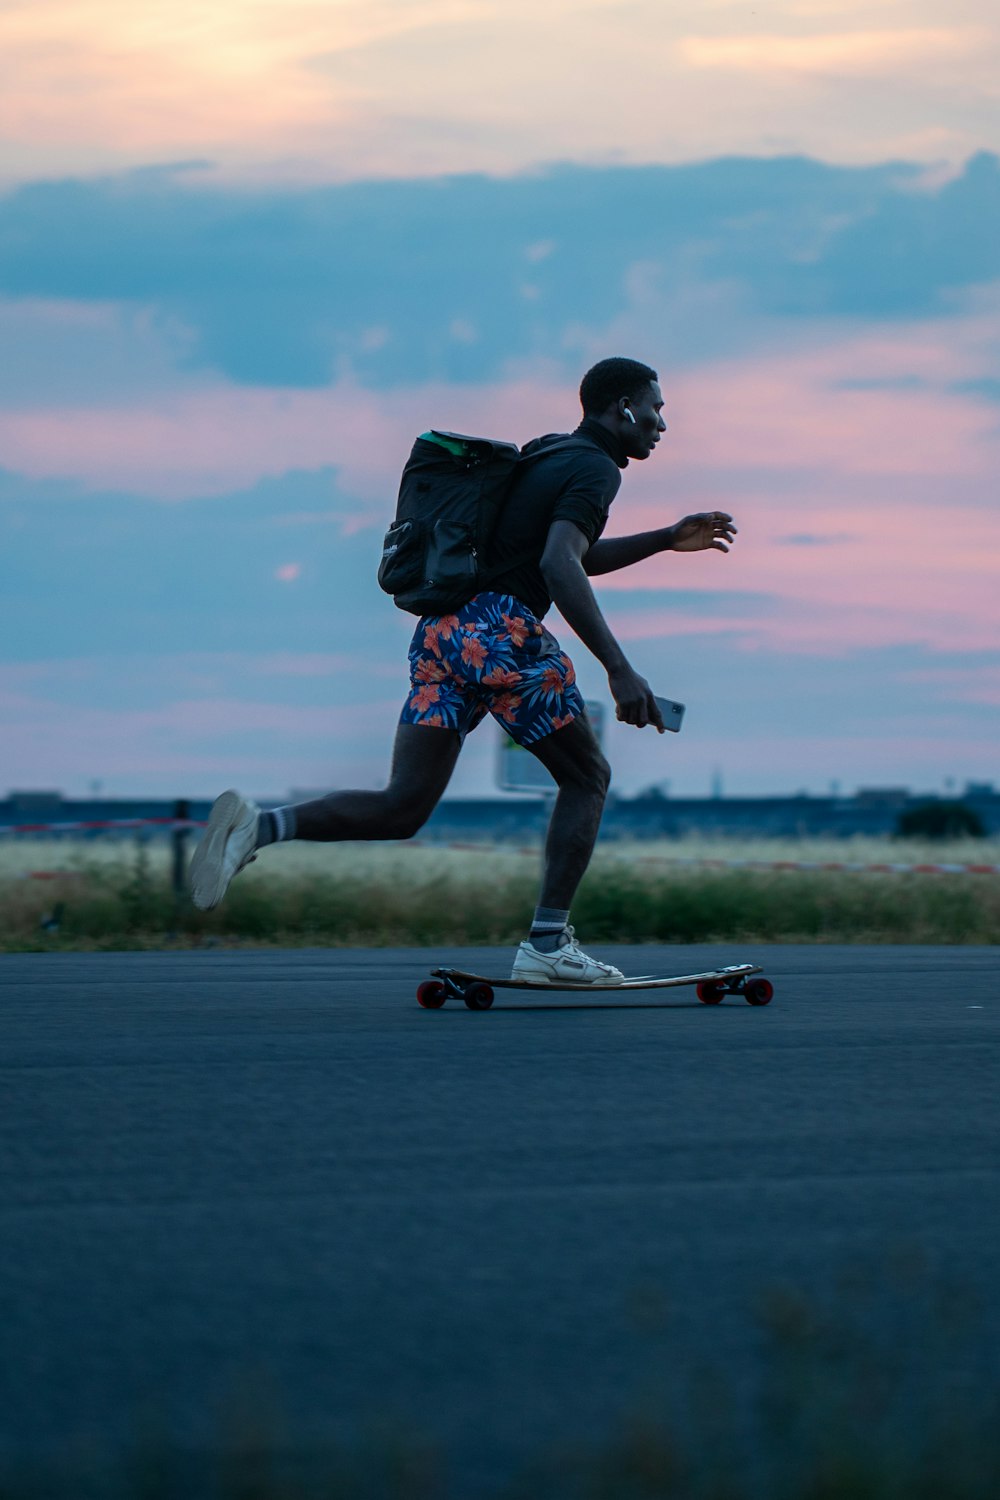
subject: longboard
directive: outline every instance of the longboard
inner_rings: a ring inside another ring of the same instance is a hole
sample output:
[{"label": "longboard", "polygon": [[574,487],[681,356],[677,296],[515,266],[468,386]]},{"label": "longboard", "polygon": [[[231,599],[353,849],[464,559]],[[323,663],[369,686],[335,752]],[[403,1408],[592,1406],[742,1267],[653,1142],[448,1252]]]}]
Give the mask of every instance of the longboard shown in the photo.
[{"label": "longboard", "polygon": [[762,977],[760,965],[739,964],[691,975],[662,977],[654,976],[629,977],[617,984],[601,983],[591,984],[567,982],[551,984],[519,979],[484,976],[454,968],[445,967],[432,969],[432,977],[418,985],[416,996],[419,1005],[426,1009],[439,1009],[449,998],[462,999],[469,1009],[484,1010],[492,1007],[495,989],[501,988],[537,991],[615,992],[695,986],[698,999],[705,1004],[718,1004],[727,994],[740,995],[752,1005],[767,1005],[775,992],[770,981]]}]

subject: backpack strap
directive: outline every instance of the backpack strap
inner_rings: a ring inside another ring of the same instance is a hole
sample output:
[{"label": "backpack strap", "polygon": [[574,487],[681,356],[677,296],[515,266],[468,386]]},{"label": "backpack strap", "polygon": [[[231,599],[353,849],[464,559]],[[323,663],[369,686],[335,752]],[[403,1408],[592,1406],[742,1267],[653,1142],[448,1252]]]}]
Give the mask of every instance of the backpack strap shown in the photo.
[{"label": "backpack strap", "polygon": [[[568,435],[529,454],[521,454],[517,464],[534,462],[538,458],[573,447],[586,446],[597,452],[603,451],[586,436],[581,437],[574,433]],[[478,581],[486,584],[505,573],[512,571],[536,559],[537,548],[534,546],[515,554],[501,565],[491,568],[478,570]],[[499,514],[501,521],[503,512]]]}]

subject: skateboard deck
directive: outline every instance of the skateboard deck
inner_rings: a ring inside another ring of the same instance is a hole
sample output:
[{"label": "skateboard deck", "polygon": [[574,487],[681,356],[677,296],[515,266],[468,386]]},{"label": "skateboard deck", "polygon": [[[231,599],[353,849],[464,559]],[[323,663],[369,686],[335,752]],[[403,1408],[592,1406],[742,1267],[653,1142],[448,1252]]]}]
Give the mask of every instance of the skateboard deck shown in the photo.
[{"label": "skateboard deck", "polygon": [[773,996],[773,984],[761,976],[760,965],[738,964],[690,975],[672,976],[634,976],[616,984],[562,982],[551,984],[519,979],[485,976],[455,968],[443,967],[431,970],[432,978],[422,982],[417,988],[417,1000],[422,1008],[439,1009],[448,998],[463,999],[468,1008],[477,1010],[490,1009],[496,989],[616,993],[639,990],[675,988],[694,985],[699,1000],[706,1004],[717,1004],[728,994],[739,995],[753,1005],[766,1005]]}]

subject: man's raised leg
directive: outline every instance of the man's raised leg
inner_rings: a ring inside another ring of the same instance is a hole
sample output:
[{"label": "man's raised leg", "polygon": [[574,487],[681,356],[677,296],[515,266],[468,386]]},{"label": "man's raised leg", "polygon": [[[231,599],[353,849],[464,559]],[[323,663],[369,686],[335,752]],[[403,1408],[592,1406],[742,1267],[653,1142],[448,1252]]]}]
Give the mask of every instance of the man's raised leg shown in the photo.
[{"label": "man's raised leg", "polygon": [[458,731],[403,723],[397,729],[388,787],[378,791],[341,791],[292,807],[296,839],[309,841],[378,840],[410,839],[426,822],[448,785],[462,744]]},{"label": "man's raised leg", "polygon": [[[321,841],[406,839],[416,833],[433,811],[450,780],[462,743],[457,730],[400,723],[397,729],[389,783],[382,791],[346,791],[280,810],[282,825],[277,837]],[[262,813],[255,803],[230,790],[216,799],[204,834],[191,861],[190,882],[193,903],[203,910],[218,906],[234,876],[252,860],[261,844],[275,841],[275,824],[269,824],[261,838],[261,820],[277,815]]]}]

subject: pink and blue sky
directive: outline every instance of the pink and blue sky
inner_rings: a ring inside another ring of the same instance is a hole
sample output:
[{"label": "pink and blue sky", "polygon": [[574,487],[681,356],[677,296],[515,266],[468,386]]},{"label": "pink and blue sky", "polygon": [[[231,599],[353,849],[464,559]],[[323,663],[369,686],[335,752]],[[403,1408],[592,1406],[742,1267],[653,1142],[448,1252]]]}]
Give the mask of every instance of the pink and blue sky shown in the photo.
[{"label": "pink and blue sky", "polygon": [[[600,582],[599,600],[655,689],[689,704],[683,735],[663,739],[612,725],[607,746],[623,793],[667,780],[676,795],[706,794],[717,771],[733,795],[900,783],[929,791],[1000,776],[1000,17],[986,3],[870,0],[536,3],[519,0],[257,0],[16,0],[0,11],[0,788],[52,786],[69,793],[209,795],[232,783],[256,794],[382,781],[405,680],[408,621],[373,583],[380,543],[412,436],[431,425],[515,439],[576,425],[579,375],[595,359],[624,352],[659,368],[670,432],[652,461],[627,470],[608,534],[648,528],[701,508],[731,509],[741,530],[732,555],[666,556]],[[467,745],[452,793],[489,792],[496,735],[487,725]],[[609,702],[601,668],[574,647],[586,695]]]}]

